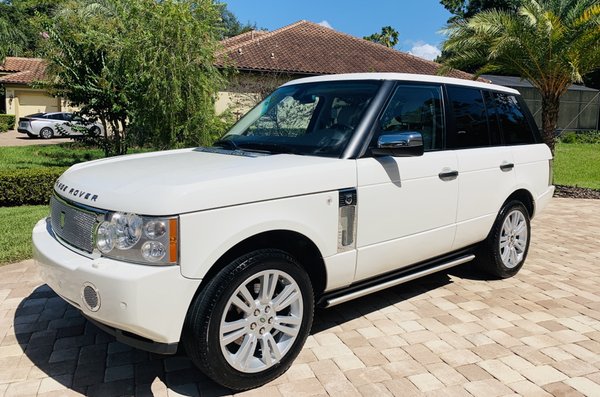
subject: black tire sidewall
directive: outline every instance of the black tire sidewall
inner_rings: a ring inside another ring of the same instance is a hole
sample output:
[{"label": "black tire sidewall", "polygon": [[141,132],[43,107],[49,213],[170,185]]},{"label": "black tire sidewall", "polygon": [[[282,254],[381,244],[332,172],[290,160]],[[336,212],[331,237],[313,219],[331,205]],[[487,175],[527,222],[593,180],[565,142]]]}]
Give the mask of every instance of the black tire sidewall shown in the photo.
[{"label": "black tire sidewall", "polygon": [[[506,278],[514,276],[522,267],[527,257],[531,238],[530,216],[527,210],[521,202],[517,201],[512,201],[505,204],[505,205],[500,212],[495,223],[489,243],[493,256],[494,268],[492,272],[494,274],[501,278]],[[501,257],[500,246],[499,242],[501,237],[502,227],[507,216],[515,210],[517,210],[521,212],[525,218],[527,230],[527,238],[525,250],[522,259],[517,266],[510,268],[505,265]]]},{"label": "black tire sidewall", "polygon": [[[245,390],[259,386],[276,378],[288,369],[301,350],[309,333],[312,323],[314,308],[314,299],[312,287],[309,276],[295,260],[283,251],[275,250],[258,250],[235,260],[218,273],[198,297],[196,303],[204,307],[198,308],[206,320],[198,324],[196,319],[190,318],[196,324],[190,324],[192,331],[187,333],[186,338],[193,337],[193,341],[185,340],[186,347],[191,343],[195,345],[191,350],[200,353],[200,357],[191,357],[205,374],[222,385],[235,390]],[[244,373],[237,370],[228,363],[221,350],[219,329],[223,313],[230,297],[243,282],[253,275],[263,270],[282,270],[295,280],[302,292],[303,306],[303,317],[299,333],[290,349],[281,361],[270,368],[261,372],[253,373]]]}]

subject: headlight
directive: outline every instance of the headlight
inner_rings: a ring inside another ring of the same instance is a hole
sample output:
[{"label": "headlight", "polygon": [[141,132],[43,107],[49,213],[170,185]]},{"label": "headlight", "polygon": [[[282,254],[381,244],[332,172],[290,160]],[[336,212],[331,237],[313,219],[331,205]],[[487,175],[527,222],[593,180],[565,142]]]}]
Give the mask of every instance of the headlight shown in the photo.
[{"label": "headlight", "polygon": [[178,217],[160,217],[140,216],[135,214],[118,212],[112,212],[105,215],[104,221],[99,224],[96,230],[96,246],[103,256],[135,263],[152,264],[178,264]]}]

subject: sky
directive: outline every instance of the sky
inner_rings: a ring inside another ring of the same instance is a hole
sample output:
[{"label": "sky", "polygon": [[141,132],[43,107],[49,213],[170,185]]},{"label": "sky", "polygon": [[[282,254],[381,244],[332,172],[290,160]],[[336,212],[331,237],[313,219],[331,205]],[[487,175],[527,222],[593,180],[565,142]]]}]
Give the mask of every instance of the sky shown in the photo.
[{"label": "sky", "polygon": [[328,26],[336,30],[359,37],[367,36],[380,31],[383,26],[391,26],[399,32],[399,43],[395,48],[428,59],[434,59],[439,53],[439,47],[444,38],[439,32],[444,26],[451,15],[437,0],[248,0],[222,0],[241,22],[256,23],[257,27],[273,30],[303,19]]}]

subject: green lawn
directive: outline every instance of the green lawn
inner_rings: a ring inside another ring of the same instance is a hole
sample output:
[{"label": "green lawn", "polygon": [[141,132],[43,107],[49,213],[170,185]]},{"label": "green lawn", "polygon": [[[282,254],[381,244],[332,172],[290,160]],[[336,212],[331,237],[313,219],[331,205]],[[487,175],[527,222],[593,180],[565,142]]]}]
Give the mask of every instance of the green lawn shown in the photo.
[{"label": "green lawn", "polygon": [[67,167],[80,162],[101,158],[104,156],[103,150],[99,149],[88,149],[76,143],[63,143],[56,145],[37,145],[17,147],[0,147],[0,169],[32,168],[43,167]]},{"label": "green lawn", "polygon": [[560,185],[564,185],[584,187],[596,189],[600,189],[600,144],[568,144],[560,143],[556,145],[554,164],[554,183]]},{"label": "green lawn", "polygon": [[0,265],[17,262],[32,257],[32,249],[31,234],[33,227],[38,220],[48,215],[49,211],[48,206],[23,206],[19,207],[4,207],[0,208],[0,241]]}]

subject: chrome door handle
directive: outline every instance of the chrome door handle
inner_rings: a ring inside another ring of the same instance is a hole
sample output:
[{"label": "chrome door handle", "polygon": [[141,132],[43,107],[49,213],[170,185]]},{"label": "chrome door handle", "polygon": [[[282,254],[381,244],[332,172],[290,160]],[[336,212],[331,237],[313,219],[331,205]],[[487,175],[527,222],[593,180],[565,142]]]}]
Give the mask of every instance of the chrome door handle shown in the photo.
[{"label": "chrome door handle", "polygon": [[500,169],[505,172],[507,172],[513,169],[514,167],[514,163],[503,163],[500,165]]},{"label": "chrome door handle", "polygon": [[459,172],[455,170],[442,170],[438,175],[441,180],[445,181],[449,181],[453,180],[457,178],[459,174]]}]

